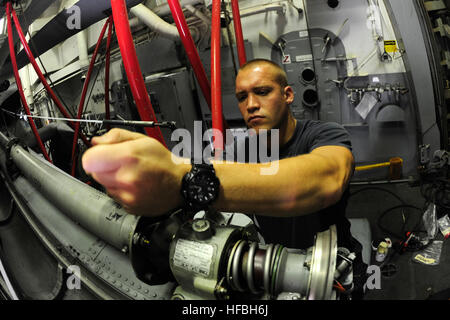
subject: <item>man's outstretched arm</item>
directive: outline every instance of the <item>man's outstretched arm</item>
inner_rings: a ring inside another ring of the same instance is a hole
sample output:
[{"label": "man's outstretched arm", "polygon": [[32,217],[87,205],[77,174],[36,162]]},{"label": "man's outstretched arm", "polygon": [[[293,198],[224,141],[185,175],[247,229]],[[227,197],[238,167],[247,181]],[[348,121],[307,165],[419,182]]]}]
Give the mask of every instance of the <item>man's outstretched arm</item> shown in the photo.
[{"label": "man's outstretched arm", "polygon": [[347,148],[338,146],[325,146],[315,149],[310,153],[279,161],[277,174],[271,175],[261,175],[261,169],[268,166],[267,164],[248,164],[234,163],[214,164],[215,169],[222,186],[219,198],[213,206],[221,211],[252,213],[271,216],[285,217],[309,214],[330,206],[339,201],[349,182],[353,171],[353,155]]},{"label": "man's outstretched arm", "polygon": [[[261,169],[267,168],[268,164],[219,163],[212,161],[221,185],[220,194],[213,206],[219,210],[232,212],[255,213],[283,217],[309,214],[336,203],[340,198],[350,179],[353,169],[353,155],[347,148],[336,146],[324,146],[314,150],[308,154],[278,161],[278,171],[271,175],[261,175]],[[90,174],[100,183],[104,185],[110,195],[123,204],[128,211],[133,214],[151,216],[160,215],[184,204],[180,191],[182,178],[191,169],[191,165],[172,160],[177,158],[156,140],[143,135],[119,129],[113,129],[104,136],[92,139],[94,146],[83,155],[83,166],[86,172]]]}]

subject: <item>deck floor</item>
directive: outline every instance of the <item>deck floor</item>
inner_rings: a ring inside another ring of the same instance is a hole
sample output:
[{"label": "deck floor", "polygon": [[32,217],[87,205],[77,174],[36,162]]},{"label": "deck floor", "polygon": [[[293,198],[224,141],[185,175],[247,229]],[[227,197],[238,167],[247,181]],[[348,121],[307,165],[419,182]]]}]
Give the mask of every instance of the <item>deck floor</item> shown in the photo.
[{"label": "deck floor", "polygon": [[[397,270],[392,274],[382,272],[385,268],[381,268],[381,279],[379,289],[366,290],[365,300],[422,300],[435,297],[434,295],[450,288],[450,239],[445,240],[440,231],[434,240],[443,242],[439,265],[425,265],[412,260],[419,252],[408,252],[392,255],[395,250],[391,250],[391,256],[386,259],[384,265],[391,264],[386,270]],[[388,237],[394,242],[399,242],[398,238],[386,231],[398,234],[412,230],[421,220],[422,211],[410,208],[399,209],[393,210],[382,216],[387,209],[402,204],[394,195],[381,189],[390,191],[402,199],[404,203],[421,208],[424,208],[425,200],[422,196],[418,187],[413,188],[406,184],[367,186],[352,186],[350,190],[352,194],[348,205],[347,218],[368,218],[370,225],[373,239]],[[381,266],[374,258],[375,252],[372,251],[371,264]],[[370,284],[376,284],[374,277]],[[446,299],[450,298],[450,294],[447,294]],[[418,229],[423,230],[423,224]]]}]

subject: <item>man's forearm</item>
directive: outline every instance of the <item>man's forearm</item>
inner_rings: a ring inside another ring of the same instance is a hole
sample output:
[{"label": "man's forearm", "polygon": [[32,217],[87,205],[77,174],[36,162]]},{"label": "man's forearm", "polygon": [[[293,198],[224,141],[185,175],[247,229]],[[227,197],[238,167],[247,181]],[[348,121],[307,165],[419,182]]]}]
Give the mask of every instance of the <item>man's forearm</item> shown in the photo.
[{"label": "man's forearm", "polygon": [[214,205],[216,209],[224,211],[285,217],[303,215],[318,211],[331,205],[339,200],[342,194],[345,179],[339,177],[339,173],[334,171],[341,169],[334,165],[329,160],[318,155],[309,154],[279,161],[279,168],[277,173],[273,175],[261,175],[261,169],[267,168],[269,164],[214,163],[216,173],[221,183],[221,190],[220,195]]}]

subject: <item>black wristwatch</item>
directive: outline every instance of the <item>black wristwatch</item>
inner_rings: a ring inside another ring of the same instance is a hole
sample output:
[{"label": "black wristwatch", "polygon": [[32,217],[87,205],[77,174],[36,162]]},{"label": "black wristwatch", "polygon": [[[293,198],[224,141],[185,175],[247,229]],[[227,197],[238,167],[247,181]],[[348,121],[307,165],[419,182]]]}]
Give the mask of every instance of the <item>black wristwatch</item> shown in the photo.
[{"label": "black wristwatch", "polygon": [[219,196],[220,182],[216,175],[212,164],[198,164],[192,163],[192,170],[185,175],[182,180],[181,192],[188,210],[196,211],[207,210],[209,205]]}]

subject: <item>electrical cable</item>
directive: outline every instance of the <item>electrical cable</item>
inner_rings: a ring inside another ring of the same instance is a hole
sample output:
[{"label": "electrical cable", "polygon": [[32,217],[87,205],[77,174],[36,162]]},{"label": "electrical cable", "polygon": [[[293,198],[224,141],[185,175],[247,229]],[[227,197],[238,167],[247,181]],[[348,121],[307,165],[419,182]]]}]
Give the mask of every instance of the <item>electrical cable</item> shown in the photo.
[{"label": "electrical cable", "polygon": [[345,289],[339,281],[335,280],[334,279],[335,285],[334,283],[333,287],[338,290],[342,293],[344,293],[346,290]]},{"label": "electrical cable", "polygon": [[[382,191],[388,193],[398,200],[399,200],[401,204],[390,208],[382,212],[377,219],[377,225],[380,230],[391,236],[395,237],[399,239],[403,239],[404,237],[405,228],[406,228],[409,216],[404,220],[402,225],[401,234],[388,229],[382,223],[382,219],[390,212],[397,209],[404,208],[408,208],[415,209],[421,211],[423,216],[424,210],[425,209],[414,206],[406,204],[403,199],[393,192],[389,190],[377,187],[367,187],[358,190],[350,194],[349,198],[361,192],[369,190],[375,190]],[[416,231],[422,221],[420,220],[414,227],[412,231]]]},{"label": "electrical cable", "polygon": [[[395,206],[390,208],[386,210],[379,216],[377,220],[377,224],[380,230],[384,231],[386,233],[399,239],[403,239],[407,220],[403,222],[402,230],[402,234],[398,234],[386,228],[382,225],[381,220],[390,212],[397,209],[404,208],[411,208],[417,210],[421,212],[421,216],[423,213],[423,209],[410,205],[403,204],[401,205]],[[419,222],[415,225],[411,231],[414,232],[418,232],[417,228],[419,227],[421,223],[421,219],[419,219]]]}]

